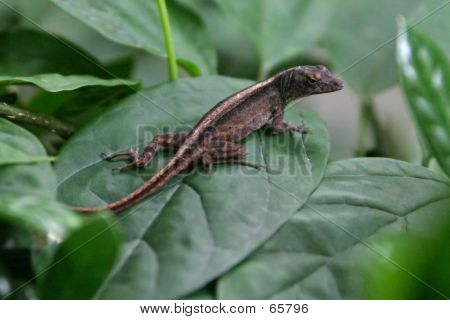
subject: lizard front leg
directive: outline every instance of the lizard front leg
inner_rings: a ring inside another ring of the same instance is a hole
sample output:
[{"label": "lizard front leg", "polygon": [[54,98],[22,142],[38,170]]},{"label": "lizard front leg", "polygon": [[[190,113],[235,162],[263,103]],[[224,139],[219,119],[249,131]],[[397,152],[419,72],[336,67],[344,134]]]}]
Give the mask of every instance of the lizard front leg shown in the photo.
[{"label": "lizard front leg", "polygon": [[275,109],[271,126],[272,132],[274,134],[278,134],[286,132],[291,132],[308,133],[310,130],[305,127],[303,123],[299,125],[290,124],[285,122],[284,121],[284,108],[280,105]]},{"label": "lizard front leg", "polygon": [[208,146],[204,147],[204,152],[201,158],[202,165],[206,167],[208,171],[208,175],[212,173],[213,165],[218,164],[233,163],[246,166],[252,167],[258,169],[266,166],[260,164],[247,162],[241,159],[247,154],[245,148],[241,145],[233,142],[225,141],[212,141]]},{"label": "lizard front leg", "polygon": [[186,138],[187,134],[185,133],[179,133],[177,134],[167,134],[159,135],[155,136],[152,140],[145,148],[143,152],[139,155],[136,149],[132,148],[129,150],[119,152],[109,155],[102,153],[100,156],[105,160],[109,161],[121,156],[125,156],[129,158],[129,162],[127,165],[113,169],[115,171],[124,171],[131,168],[137,168],[146,166],[152,159],[156,153],[160,149],[169,149],[176,150],[182,145]]}]

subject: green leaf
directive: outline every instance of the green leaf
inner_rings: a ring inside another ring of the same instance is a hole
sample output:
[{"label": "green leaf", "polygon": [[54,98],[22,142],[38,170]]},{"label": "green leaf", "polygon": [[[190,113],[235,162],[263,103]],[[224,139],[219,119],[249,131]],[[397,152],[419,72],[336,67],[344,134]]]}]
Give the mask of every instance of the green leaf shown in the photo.
[{"label": "green leaf", "polygon": [[[99,2],[94,2],[86,0],[51,0],[57,5],[69,13],[95,29],[109,39],[125,45],[146,50],[150,53],[163,57],[167,57],[160,19],[158,12],[156,1],[138,0],[131,2],[118,2],[114,0],[107,0]],[[214,49],[207,36],[202,23],[196,15],[186,8],[179,5],[174,2],[169,2],[169,14],[175,49],[178,56],[184,60],[187,60],[196,65],[205,74],[214,73],[216,68],[216,61]]]},{"label": "green leaf", "polygon": [[[446,53],[448,58],[450,55],[450,43],[448,40],[448,34],[446,31],[450,26],[450,22],[448,18],[450,14],[450,6],[447,0],[431,0],[424,2],[423,1],[414,14],[414,17],[410,17],[409,21],[415,21],[424,17],[428,17],[422,22],[418,26],[432,38]],[[415,17],[417,19],[411,19]]]},{"label": "green leaf", "polygon": [[[432,229],[420,236],[404,235],[401,237],[383,239],[379,241],[381,246],[389,247],[391,259],[404,268],[398,268],[394,265],[380,259],[374,263],[376,265],[367,271],[374,275],[366,293],[370,299],[399,299],[404,300],[408,299],[413,300],[446,299],[450,298],[450,252],[448,249],[450,245],[450,212],[448,209],[445,219],[436,219]],[[390,245],[386,246],[385,242],[390,242]]]},{"label": "green leaf", "polygon": [[362,271],[368,256],[383,259],[378,255],[379,250],[371,243],[374,238],[386,232],[413,233],[418,232],[438,217],[447,215],[450,204],[450,183],[427,169],[416,165],[389,159],[354,159],[335,162],[330,164],[321,183],[305,205],[293,215],[287,223],[260,249],[228,274],[221,278],[218,285],[218,299],[361,299],[368,280]]},{"label": "green leaf", "polygon": [[37,74],[59,73],[63,75],[82,74],[90,75],[103,78],[110,78],[111,76],[105,68],[92,56],[72,43],[58,37],[37,31],[24,29],[14,29],[0,33],[0,75],[21,76],[33,76]]},{"label": "green leaf", "polygon": [[[419,21],[435,7],[431,1],[413,0],[407,0],[395,1],[387,0],[373,1],[347,0],[341,2],[337,11],[323,40],[323,45],[336,69],[360,96],[370,96],[395,84],[397,80],[395,56],[395,39],[397,35],[395,20],[398,15],[415,17],[410,19],[411,23]],[[420,16],[415,16],[415,11],[422,12]]]},{"label": "green leaf", "polygon": [[[126,246],[118,266],[96,297],[103,298],[173,298],[186,295],[203,286],[241,260],[273,234],[308,197],[320,180],[328,157],[329,149],[328,134],[322,121],[314,113],[303,113],[304,118],[314,133],[306,137],[305,146],[298,135],[275,135],[259,132],[248,137],[245,142],[248,153],[248,161],[268,164],[269,169],[260,171],[245,167],[229,165],[217,166],[213,174],[208,176],[196,171],[172,182],[162,191],[122,214],[121,220]],[[169,158],[163,154],[153,161],[147,170],[117,175],[111,174],[111,169],[119,164],[101,161],[99,153],[123,150],[137,144],[142,149],[155,134],[190,128],[186,124],[192,125],[205,113],[219,101],[250,83],[245,81],[222,77],[206,77],[185,79],[143,91],[139,94],[129,98],[100,116],[96,121],[79,132],[64,148],[56,165],[59,182],[58,193],[61,200],[67,203],[81,205],[95,205],[116,200],[126,195],[137,187]],[[291,109],[288,117],[298,124],[301,120],[298,111]],[[287,190],[297,198],[293,199],[284,190]]]},{"label": "green leaf", "polygon": [[[47,158],[42,146],[36,138],[27,131],[3,119],[0,119],[0,161],[3,165],[0,168],[0,220],[17,226],[26,230],[40,233],[54,240],[61,239],[69,231],[81,225],[81,218],[77,215],[55,202],[52,198],[55,186],[55,179],[54,174],[49,164],[22,164],[37,162]],[[2,152],[10,150],[10,155]]]},{"label": "green leaf", "polygon": [[43,278],[40,288],[40,297],[44,299],[88,299],[92,298],[110,272],[115,262],[119,252],[119,234],[114,222],[109,219],[101,216],[87,223],[81,228],[72,233],[57,249],[52,262],[43,273]]},{"label": "green leaf", "polygon": [[29,101],[27,106],[31,111],[53,115],[56,118],[76,126],[81,126],[113,104],[136,91],[133,87],[123,86],[113,87],[90,86],[92,87],[85,87],[72,91],[49,92],[43,91],[37,94]]},{"label": "green leaf", "polygon": [[22,155],[17,163],[9,160],[8,154],[0,153],[0,158],[3,163],[10,162],[10,165],[4,165],[0,166],[0,200],[6,192],[30,193],[42,195],[46,195],[55,189],[55,176],[50,164],[46,163],[29,164],[25,165],[23,164],[27,159],[31,162],[36,159],[43,159],[47,156],[43,147],[35,136],[24,129],[4,119],[0,119],[0,145],[6,145],[14,148],[15,152]]},{"label": "green leaf", "polygon": [[44,162],[54,161],[55,157],[49,157],[45,155],[35,155],[31,152],[27,150],[30,140],[35,141],[32,143],[37,143],[37,139],[25,130],[4,119],[0,119],[0,165],[10,164]]},{"label": "green leaf", "polygon": [[129,86],[136,87],[140,84],[134,81],[122,79],[102,79],[87,75],[71,75],[65,76],[58,74],[42,74],[28,77],[0,76],[0,85],[23,84],[33,84],[49,92],[55,92],[73,90],[84,87],[89,86]]},{"label": "green leaf", "polygon": [[26,230],[44,235],[51,241],[60,241],[67,235],[69,231],[81,226],[82,220],[80,216],[70,211],[66,208],[49,197],[22,194],[17,192],[3,193],[0,199],[0,220],[19,227]]},{"label": "green leaf", "polygon": [[225,10],[236,22],[242,31],[253,44],[259,54],[261,74],[266,76],[272,68],[284,61],[306,51],[312,47],[327,30],[328,23],[334,11],[338,1],[334,0],[330,1],[296,0],[298,1],[282,0],[275,1],[269,0],[256,0],[236,1],[218,0]]},{"label": "green leaf", "polygon": [[425,144],[426,149],[430,151],[446,174],[450,177],[450,64],[444,52],[428,37],[417,30],[411,29],[406,33],[402,33],[398,39],[397,46],[397,56],[401,83],[409,103],[411,112],[416,123],[416,127]]}]

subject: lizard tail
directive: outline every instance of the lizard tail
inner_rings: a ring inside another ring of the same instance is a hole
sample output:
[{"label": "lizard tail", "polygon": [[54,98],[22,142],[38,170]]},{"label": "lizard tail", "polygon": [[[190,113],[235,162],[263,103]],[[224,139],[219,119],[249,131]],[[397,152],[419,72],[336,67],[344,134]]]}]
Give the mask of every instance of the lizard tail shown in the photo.
[{"label": "lizard tail", "polygon": [[92,207],[70,207],[70,209],[83,213],[90,213],[107,210],[111,210],[115,213],[118,213],[138,203],[157,191],[174,177],[187,168],[193,161],[186,161],[186,158],[177,158],[170,161],[154,175],[151,179],[123,198],[114,202],[102,206]]}]

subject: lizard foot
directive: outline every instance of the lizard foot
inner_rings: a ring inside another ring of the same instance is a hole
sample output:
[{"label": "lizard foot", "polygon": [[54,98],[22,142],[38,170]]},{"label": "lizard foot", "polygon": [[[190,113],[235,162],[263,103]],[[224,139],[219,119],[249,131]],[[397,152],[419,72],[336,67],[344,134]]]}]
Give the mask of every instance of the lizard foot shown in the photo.
[{"label": "lizard foot", "polygon": [[129,150],[121,151],[115,153],[109,154],[109,155],[105,153],[101,153],[100,156],[102,160],[111,161],[115,159],[116,158],[124,156],[129,159],[125,159],[134,162],[138,157],[138,153],[136,149],[132,147]]}]

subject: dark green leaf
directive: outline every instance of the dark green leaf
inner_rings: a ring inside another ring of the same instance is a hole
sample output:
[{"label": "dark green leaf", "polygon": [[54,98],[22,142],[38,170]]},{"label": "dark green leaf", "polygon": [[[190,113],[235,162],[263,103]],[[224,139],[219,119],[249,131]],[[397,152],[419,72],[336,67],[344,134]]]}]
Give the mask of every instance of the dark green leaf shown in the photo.
[{"label": "dark green leaf", "polygon": [[[57,5],[112,40],[125,45],[146,50],[151,53],[166,58],[165,44],[156,1],[138,0],[131,2],[120,2],[113,0],[107,0],[99,2],[94,2],[86,0],[51,0]],[[215,72],[216,65],[214,49],[208,38],[201,21],[189,10],[173,2],[169,2],[169,12],[172,32],[176,52],[179,57],[196,65],[205,74]]]},{"label": "dark green leaf", "polygon": [[237,24],[256,48],[260,61],[261,76],[267,75],[274,66],[311,48],[327,30],[328,23],[338,2],[337,0],[328,1],[300,0],[295,1],[285,0],[257,0],[235,1],[220,0],[219,2],[230,16],[235,19]]},{"label": "dark green leaf", "polygon": [[53,92],[73,90],[88,86],[125,86],[136,87],[140,84],[134,81],[122,79],[102,79],[87,75],[70,75],[64,76],[60,74],[41,74],[28,77],[0,76],[0,85],[23,84],[33,84],[47,91]]},{"label": "dark green leaf", "polygon": [[[305,120],[315,133],[307,136],[304,146],[300,137],[296,135],[284,135],[276,136],[260,132],[251,135],[245,142],[248,153],[248,161],[266,163],[269,169],[260,172],[250,168],[228,165],[218,166],[212,176],[206,176],[197,171],[188,175],[181,183],[174,181],[161,192],[124,213],[121,221],[127,243],[118,267],[97,296],[103,298],[171,298],[183,296],[203,286],[241,260],[270,236],[308,197],[320,180],[329,152],[328,136],[322,121],[314,114],[304,113]],[[118,165],[101,161],[98,155],[102,152],[109,152],[126,149],[133,145],[141,147],[155,134],[170,131],[194,123],[217,102],[250,83],[223,77],[208,77],[181,80],[151,89],[134,96],[108,111],[74,137],[65,147],[56,166],[59,182],[58,195],[64,202],[81,205],[96,205],[123,197],[139,185],[167,158],[162,156],[152,162],[150,170],[117,175],[111,174],[111,168]],[[301,122],[300,115],[292,108],[289,116],[292,122]],[[289,190],[297,199],[293,199],[284,190]]]},{"label": "dark green leaf", "polygon": [[412,114],[416,122],[417,128],[427,150],[430,150],[445,173],[450,177],[450,64],[445,53],[428,37],[413,28],[398,38],[397,53],[401,83],[409,103]]},{"label": "dark green leaf", "polygon": [[2,298],[10,294],[11,290],[12,290],[12,286],[10,278],[2,264],[1,259],[0,261],[0,298]]},{"label": "dark green leaf", "polygon": [[40,289],[40,297],[44,299],[90,299],[100,287],[111,270],[115,262],[119,252],[119,237],[118,230],[114,223],[109,219],[101,216],[89,222],[88,222],[81,228],[72,233],[57,249],[52,262],[44,271]]},{"label": "dark green leaf", "polygon": [[73,91],[48,92],[44,91],[38,93],[28,102],[28,109],[40,113],[50,114],[59,119],[78,126],[82,126],[90,119],[102,112],[108,107],[114,104],[121,99],[135,92],[134,88],[126,86],[110,87],[93,86],[81,88]]},{"label": "dark green leaf", "polygon": [[288,222],[260,249],[219,281],[218,292],[218,299],[357,299],[363,297],[364,289],[369,279],[365,278],[362,271],[368,256],[383,260],[378,253],[379,249],[373,245],[372,240],[387,231],[405,233],[413,233],[418,232],[439,216],[447,215],[450,204],[450,184],[426,168],[398,161],[378,158],[380,159],[356,159],[340,161],[330,164],[322,182],[304,206],[292,216]]},{"label": "dark green leaf", "polygon": [[37,74],[59,73],[63,75],[82,74],[105,78],[111,77],[104,67],[93,57],[83,50],[79,48],[74,44],[42,32],[32,30],[20,29],[16,29],[6,32],[0,33],[0,76],[33,76]]}]

